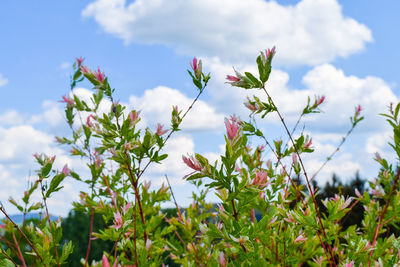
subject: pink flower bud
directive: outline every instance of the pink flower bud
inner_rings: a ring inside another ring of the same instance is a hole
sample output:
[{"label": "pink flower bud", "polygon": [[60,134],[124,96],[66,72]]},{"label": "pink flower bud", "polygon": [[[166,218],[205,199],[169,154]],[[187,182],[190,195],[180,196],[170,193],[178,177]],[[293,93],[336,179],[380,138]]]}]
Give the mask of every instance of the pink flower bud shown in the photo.
[{"label": "pink flower bud", "polygon": [[360,113],[362,109],[362,108],[359,104],[356,108],[356,112],[355,110],[356,114],[356,115],[360,115]]},{"label": "pink flower bud", "polygon": [[93,73],[93,74],[97,81],[98,81],[102,83],[103,83],[105,79],[105,75],[103,71],[102,73],[99,67],[98,70]]},{"label": "pink flower bud", "polygon": [[74,105],[75,103],[75,102],[72,98],[68,97],[65,95],[61,97],[63,98],[62,99],[64,100],[58,101],[62,103],[67,103],[67,105]]},{"label": "pink flower bud", "polygon": [[231,141],[233,141],[236,137],[238,133],[239,129],[239,124],[235,117],[232,117],[228,120],[229,119],[225,118],[225,124],[227,132],[228,138]]},{"label": "pink flower bud", "polygon": [[163,126],[161,124],[157,124],[157,130],[156,132],[158,136],[161,136],[168,132],[168,130],[163,130]]},{"label": "pink flower bud", "polygon": [[85,59],[81,56],[82,57],[76,58],[77,65],[78,63],[78,68],[80,68],[84,60]]},{"label": "pink flower bud", "polygon": [[149,251],[151,247],[152,243],[153,242],[149,239],[147,239],[145,246],[146,250]]},{"label": "pink flower bud", "polygon": [[201,165],[197,160],[192,157],[194,156],[186,157],[182,155],[182,158],[185,164],[189,167],[195,170],[196,171],[200,171],[202,170],[202,166]]},{"label": "pink flower bud", "polygon": [[80,69],[82,73],[90,74],[93,72],[86,66],[81,66]]},{"label": "pink flower bud", "polygon": [[226,267],[226,260],[223,252],[221,251],[219,255],[219,263],[221,267]]},{"label": "pink flower bud", "polygon": [[62,173],[66,176],[68,176],[69,172],[69,170],[67,164],[65,165],[64,166],[62,170]]},{"label": "pink flower bud", "polygon": [[276,51],[275,46],[271,49],[266,49],[265,51],[266,59],[269,59],[271,56],[271,60],[274,55],[275,55]]}]

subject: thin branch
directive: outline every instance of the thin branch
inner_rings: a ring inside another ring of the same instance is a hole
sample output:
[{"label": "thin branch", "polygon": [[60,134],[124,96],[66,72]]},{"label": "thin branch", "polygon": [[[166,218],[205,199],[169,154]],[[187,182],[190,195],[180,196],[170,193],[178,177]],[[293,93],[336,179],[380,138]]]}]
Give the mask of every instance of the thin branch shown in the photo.
[{"label": "thin branch", "polygon": [[0,206],[0,210],[13,225],[21,234],[30,246],[34,251],[35,253],[38,257],[41,262],[46,266],[43,262],[43,260],[42,258],[37,251],[35,247],[30,241],[28,238],[22,231],[18,226],[8,215],[5,211],[3,206]]},{"label": "thin branch", "polygon": [[28,266],[26,264],[23,256],[18,243],[15,236],[14,232],[12,232],[12,234],[13,240],[18,252],[18,256],[21,261],[21,262],[24,267]]},{"label": "thin branch", "polygon": [[[307,173],[301,158],[300,154],[292,137],[283,118],[280,113],[271,97],[265,88],[266,87],[262,87],[262,88],[268,97],[271,102],[274,106],[279,117],[288,135],[292,144],[297,155],[304,174],[306,179],[307,185],[311,196],[317,213],[319,223],[325,239],[327,238],[326,232],[324,227],[322,221],[318,205],[315,198],[314,193],[311,187],[309,178],[308,177]],[[336,265],[333,254],[331,246],[327,243],[328,248],[333,265],[336,267]],[[321,241],[321,243],[325,243],[322,240]],[[330,261],[330,265],[332,264]]]},{"label": "thin branch", "polygon": [[6,252],[7,251],[3,251],[5,250],[0,246],[1,251],[10,261],[14,263],[15,266],[19,266],[18,265]]},{"label": "thin branch", "polygon": [[390,194],[387,200],[386,204],[380,217],[376,229],[373,241],[372,243],[372,247],[368,264],[368,267],[372,264],[371,263],[372,257],[374,252],[377,239],[379,231],[379,229],[382,225],[382,222],[390,204],[392,198],[397,188],[398,183],[400,176],[400,168],[398,168],[397,171],[397,173],[392,186]]},{"label": "thin branch", "polygon": [[312,176],[310,180],[311,182],[316,176],[325,166],[333,157],[340,149],[341,147],[344,143],[348,137],[352,132],[355,127],[355,125],[353,125],[348,131],[342,139],[341,141],[334,151],[328,156],[324,162],[319,168]]},{"label": "thin branch", "polygon": [[[51,222],[49,214],[48,209],[46,198],[44,192],[43,184],[42,183],[42,179],[39,179],[41,190],[43,200],[47,217],[50,229],[50,230],[54,230],[51,228],[53,228]],[[57,250],[56,241],[52,233],[51,232],[51,236],[53,240],[54,244],[54,249],[56,257],[57,265],[59,267],[60,267],[59,260],[59,258]]]},{"label": "thin branch", "polygon": [[90,221],[90,229],[88,241],[88,245],[86,253],[85,261],[85,265],[83,266],[87,266],[91,250],[92,235],[93,231],[94,215],[94,210],[95,209],[91,208]]},{"label": "thin branch", "polygon": [[165,175],[165,177],[167,181],[170,191],[174,201],[176,207],[180,217],[182,218],[182,214],[178,205],[175,197],[171,186],[167,175]]}]

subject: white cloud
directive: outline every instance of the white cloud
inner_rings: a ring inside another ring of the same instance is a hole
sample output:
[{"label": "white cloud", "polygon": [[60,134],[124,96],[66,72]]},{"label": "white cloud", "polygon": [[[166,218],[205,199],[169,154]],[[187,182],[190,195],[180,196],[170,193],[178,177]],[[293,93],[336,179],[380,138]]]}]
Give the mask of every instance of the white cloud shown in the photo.
[{"label": "white cloud", "polygon": [[9,125],[16,125],[21,124],[24,120],[23,116],[22,116],[15,110],[8,110],[1,114],[0,115],[0,125],[6,126]]},{"label": "white cloud", "polygon": [[[193,100],[184,95],[176,89],[172,89],[167,87],[160,86],[153,89],[147,90],[144,93],[141,97],[131,96],[129,102],[132,107],[137,110],[141,110],[141,116],[144,124],[148,126],[153,126],[159,123],[166,125],[170,125],[172,105],[177,105],[179,110],[183,110],[184,113],[193,101]],[[202,100],[198,100],[192,109],[185,118],[182,123],[182,129],[191,130],[214,130],[219,128],[223,123],[223,116],[221,113],[217,113],[214,108]]]},{"label": "white cloud", "polygon": [[[366,119],[360,123],[358,131],[378,132],[384,129],[386,122],[378,113],[385,113],[391,101],[397,103],[398,99],[386,82],[377,77],[369,76],[361,78],[346,74],[341,70],[329,64],[324,64],[312,68],[303,78],[304,88],[290,88],[288,84],[289,80],[289,74],[279,70],[273,70],[266,86],[267,90],[274,100],[287,122],[293,125],[307,102],[307,97],[326,96],[325,102],[321,107],[324,113],[307,116],[304,121],[313,128],[326,133],[333,132],[339,132],[344,133],[350,126],[349,117],[354,115],[354,108],[359,104],[363,107],[362,114]],[[232,67],[214,59],[209,62],[208,67],[214,74],[208,89],[212,97],[213,104],[217,109],[217,111],[229,114],[236,113],[244,117],[250,113],[243,105],[246,96],[256,95],[266,102],[267,97],[262,90],[246,90],[225,84],[225,75],[233,73]],[[236,68],[239,72],[249,71],[257,74],[255,66],[244,65]],[[266,117],[268,121],[272,120],[267,117],[272,117],[273,122],[280,123],[274,114]]]},{"label": "white cloud", "polygon": [[60,104],[54,101],[45,100],[42,104],[42,108],[44,109],[43,113],[34,115],[30,118],[29,123],[33,124],[38,123],[45,123],[50,125],[54,127],[60,125],[63,121],[64,123],[63,111],[61,107],[60,108]]},{"label": "white cloud", "polygon": [[253,60],[259,50],[276,45],[278,50],[277,59],[277,64],[294,65],[303,64],[314,65],[331,61],[338,57],[346,57],[356,52],[363,50],[366,42],[372,41],[371,31],[364,25],[343,15],[340,4],[335,0],[303,0],[293,6],[284,6],[275,1],[253,0],[205,0],[201,1],[191,0],[184,1],[172,0],[137,0],[129,4],[124,0],[96,0],[87,6],[82,13],[84,17],[93,17],[105,31],[122,39],[127,43],[134,42],[148,44],[162,44],[176,48],[179,52],[190,55],[217,56],[226,62],[239,62]]},{"label": "white cloud", "polygon": [[8,83],[8,79],[6,79],[0,72],[0,87],[6,85]]},{"label": "white cloud", "polygon": [[[7,128],[0,127],[0,147],[2,147],[0,154],[0,182],[2,185],[0,191],[0,200],[11,213],[17,211],[9,205],[7,200],[10,195],[17,199],[23,195],[24,190],[26,190],[27,181],[33,182],[35,178],[35,171],[38,167],[33,157],[33,153],[44,153],[49,156],[57,155],[53,169],[60,170],[66,164],[70,168],[82,173],[85,167],[85,163],[81,159],[76,157],[72,158],[60,147],[54,141],[54,136],[36,129],[29,125],[20,125]],[[50,212],[56,215],[65,215],[71,207],[71,197],[73,200],[83,186],[78,185],[71,178],[67,178],[62,184],[66,189],[56,193],[54,199],[49,199]],[[41,200],[38,192],[34,198],[37,201]]]}]

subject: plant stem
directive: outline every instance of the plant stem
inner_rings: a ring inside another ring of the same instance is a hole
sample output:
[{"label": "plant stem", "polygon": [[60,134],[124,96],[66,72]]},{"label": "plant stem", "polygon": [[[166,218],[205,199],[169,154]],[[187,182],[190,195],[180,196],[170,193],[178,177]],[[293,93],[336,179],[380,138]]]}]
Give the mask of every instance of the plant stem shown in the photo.
[{"label": "plant stem", "polygon": [[390,204],[392,198],[396,190],[400,176],[400,168],[398,168],[397,171],[397,173],[392,186],[390,194],[387,200],[386,204],[382,213],[379,219],[379,221],[377,225],[374,237],[372,244],[372,247],[368,264],[368,267],[371,265],[371,262],[377,239],[379,231],[380,226],[381,228],[382,222]]},{"label": "plant stem", "polygon": [[93,231],[94,215],[94,210],[95,209],[91,208],[90,223],[90,229],[88,243],[87,251],[85,259],[85,265],[83,266],[87,266],[90,254],[91,249],[92,235]]},{"label": "plant stem", "polygon": [[26,267],[26,264],[23,256],[18,243],[15,236],[14,232],[12,232],[12,234],[13,240],[18,252],[18,256],[21,261],[22,265],[25,267]]},{"label": "plant stem", "polygon": [[[275,108],[278,115],[286,131],[297,155],[305,177],[306,178],[307,186],[314,204],[316,210],[319,223],[325,239],[327,238],[326,232],[322,222],[322,220],[319,209],[318,205],[315,198],[314,193],[311,187],[306,170],[302,161],[302,159],[294,141],[291,134],[290,133],[286,124],[277,107],[269,94],[265,88],[265,86],[262,87],[262,88]],[[336,267],[336,265],[331,246],[327,243],[328,248],[333,265]],[[320,238],[322,244],[324,243]]]},{"label": "plant stem", "polygon": [[2,253],[12,262],[13,262],[15,266],[18,266],[16,262],[6,253],[2,247],[0,247]]},{"label": "plant stem", "polygon": [[42,258],[37,251],[35,247],[30,241],[27,237],[18,226],[8,215],[5,211],[3,207],[1,206],[0,205],[0,209],[5,216],[6,216],[7,220],[9,220],[14,226],[21,234],[28,243],[38,257],[41,262],[46,266],[43,262],[43,260]]},{"label": "plant stem", "polygon": [[[39,179],[40,183],[41,191],[43,200],[48,221],[50,230],[52,231],[53,229],[51,222],[46,199],[44,192],[44,189],[42,183],[42,179]],[[53,238],[54,245],[54,249],[56,257],[57,262],[57,266],[60,267],[59,260],[58,252],[57,250],[56,241],[53,235],[54,234],[51,234],[52,240]]]},{"label": "plant stem", "polygon": [[353,125],[348,131],[342,139],[342,140],[333,152],[328,156],[324,162],[320,167],[312,176],[310,180],[310,183],[316,176],[325,166],[332,158],[340,149],[341,147],[344,143],[355,127],[355,125]]}]

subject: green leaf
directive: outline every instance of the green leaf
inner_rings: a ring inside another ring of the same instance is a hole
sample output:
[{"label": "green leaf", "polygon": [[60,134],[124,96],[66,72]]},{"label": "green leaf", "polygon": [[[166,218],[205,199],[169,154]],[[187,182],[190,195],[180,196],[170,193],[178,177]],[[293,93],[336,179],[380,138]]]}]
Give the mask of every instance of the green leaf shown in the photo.
[{"label": "green leaf", "polygon": [[262,87],[262,83],[249,72],[245,72],[246,77],[251,81],[252,85],[252,87],[256,87],[260,88]]},{"label": "green leaf", "polygon": [[53,177],[53,179],[51,180],[49,188],[46,193],[46,198],[48,198],[51,194],[52,193],[57,191],[61,189],[63,187],[58,187],[60,183],[64,180],[66,176],[62,173]]}]

